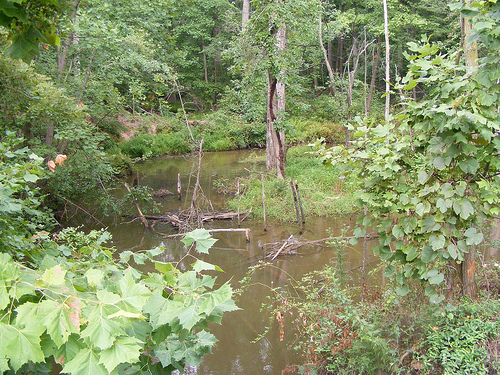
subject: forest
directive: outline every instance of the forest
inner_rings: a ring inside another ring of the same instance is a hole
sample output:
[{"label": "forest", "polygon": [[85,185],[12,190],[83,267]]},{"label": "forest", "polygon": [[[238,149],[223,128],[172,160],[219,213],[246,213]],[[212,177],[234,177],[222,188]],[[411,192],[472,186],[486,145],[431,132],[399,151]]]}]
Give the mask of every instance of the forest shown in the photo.
[{"label": "forest", "polygon": [[[214,275],[223,270],[205,258],[216,241],[197,219],[182,227],[185,256],[178,262],[159,261],[163,248],[118,252],[105,226],[86,232],[62,223],[77,212],[99,224],[103,217],[123,218],[134,210],[149,227],[140,207],[155,207],[154,193],[149,187],[123,184],[141,162],[167,156],[191,155],[201,160],[204,152],[264,149],[263,170],[243,181],[245,189],[240,195],[240,182],[220,181],[218,188],[233,196],[228,208],[248,212],[251,220],[267,220],[261,205],[266,190],[270,220],[293,222],[295,210],[283,204],[302,185],[306,215],[324,218],[349,215],[356,218],[347,235],[328,239],[336,247],[361,246],[363,252],[362,281],[355,289],[344,286],[342,264],[326,265],[296,282],[292,297],[289,288],[273,288],[268,314],[282,328],[284,316],[301,316],[292,322],[302,363],[279,370],[283,373],[324,374],[498,374],[500,265],[484,261],[484,250],[499,248],[494,233],[500,222],[500,3],[495,0],[80,0],[2,0],[0,6],[0,371],[4,374],[54,373],[71,374],[163,374],[198,365],[218,342],[211,328],[238,308],[235,280],[220,283]],[[372,294],[365,283],[367,250],[375,255],[384,286]],[[242,291],[251,288],[251,274],[266,266],[256,264],[241,283]],[[196,182],[189,214],[197,213]],[[142,264],[151,264],[152,272],[143,271]]]}]

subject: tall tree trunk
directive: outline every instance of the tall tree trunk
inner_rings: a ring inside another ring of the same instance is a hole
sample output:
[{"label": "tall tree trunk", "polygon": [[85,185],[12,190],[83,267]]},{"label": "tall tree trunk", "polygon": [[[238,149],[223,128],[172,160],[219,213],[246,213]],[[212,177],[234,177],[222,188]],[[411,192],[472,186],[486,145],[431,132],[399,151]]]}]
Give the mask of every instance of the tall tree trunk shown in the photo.
[{"label": "tall tree trunk", "polygon": [[[470,245],[468,254],[464,254],[464,261],[462,264],[462,275],[463,295],[471,298],[475,298],[477,294],[477,290],[474,279],[475,273],[475,259],[476,247]],[[473,26],[469,18],[462,18],[462,38],[464,55],[466,66],[469,68],[477,67],[477,63],[478,53],[476,42],[470,43],[467,42],[467,37],[471,34]],[[465,2],[468,7],[470,4],[470,0],[466,0]]]},{"label": "tall tree trunk", "polygon": [[78,97],[78,101],[81,101],[82,99],[87,86],[91,71],[91,67],[95,56],[95,52],[96,48],[94,47],[91,54],[83,82],[81,91]]},{"label": "tall tree trunk", "polygon": [[[347,117],[348,123],[352,118],[352,114],[351,112],[354,80],[359,64],[359,60],[361,53],[358,46],[358,41],[356,37],[354,37],[351,51],[349,57],[347,61],[348,75],[347,98]],[[349,148],[350,144],[350,131],[346,126],[345,131],[345,139],[346,147]],[[353,66],[351,70],[350,63],[351,57],[353,61]],[[366,47],[367,46],[362,46],[362,52]]]},{"label": "tall tree trunk", "polygon": [[381,51],[382,39],[379,39],[377,45],[377,50],[376,54],[374,58],[372,70],[372,75],[371,79],[369,92],[367,100],[367,113],[369,114],[373,97],[374,92],[375,90],[376,80],[378,69],[380,58]]},{"label": "tall tree trunk", "polygon": [[47,125],[47,127],[45,139],[45,144],[48,146],[52,146],[54,138],[54,124],[51,120]]},{"label": "tall tree trunk", "polygon": [[390,105],[390,45],[389,36],[388,21],[388,17],[387,0],[383,0],[384,16],[384,26],[385,42],[386,62],[385,60],[386,66],[386,96],[384,118],[387,123],[389,117]]},{"label": "tall tree trunk", "polygon": [[324,46],[323,42],[322,31],[322,16],[320,12],[318,19],[319,21],[318,34],[320,47],[321,47],[325,61],[325,62],[329,76],[330,82],[330,90],[332,94],[335,94],[335,80],[333,71],[327,51]]},{"label": "tall tree trunk", "polygon": [[242,31],[243,33],[246,29],[246,26],[249,20],[250,14],[250,0],[243,0],[242,11]]},{"label": "tall tree trunk", "polygon": [[207,84],[209,83],[208,74],[207,59],[205,49],[204,41],[202,41],[202,51],[203,59],[204,73],[205,83]]},{"label": "tall tree trunk", "polygon": [[365,120],[368,116],[367,93],[367,76],[368,72],[367,67],[367,46],[366,48],[367,43],[366,30],[366,25],[364,28],[364,47],[365,45],[364,52],[364,77],[363,90],[364,108],[365,114],[364,113]]},{"label": "tall tree trunk", "polygon": [[[285,86],[284,79],[285,73],[282,69],[275,78],[270,72],[269,77],[267,112],[266,154],[266,169],[269,171],[276,171],[277,178],[285,178],[285,135],[284,130],[278,131],[276,128],[276,122],[280,123],[284,120],[285,108]],[[283,24],[278,29],[275,35],[276,39],[275,47],[277,56],[281,55],[284,51],[286,46],[286,31]]]}]

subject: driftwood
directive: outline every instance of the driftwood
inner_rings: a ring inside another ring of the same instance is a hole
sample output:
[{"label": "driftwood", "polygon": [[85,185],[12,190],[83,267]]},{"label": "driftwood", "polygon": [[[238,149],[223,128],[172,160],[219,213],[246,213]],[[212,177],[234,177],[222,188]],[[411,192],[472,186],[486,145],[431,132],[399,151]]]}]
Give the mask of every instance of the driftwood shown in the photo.
[{"label": "driftwood", "polygon": [[160,198],[164,197],[168,195],[173,195],[173,193],[166,189],[162,188],[161,188],[156,191],[155,190],[152,194],[153,197],[157,197]]},{"label": "driftwood", "polygon": [[[243,232],[245,233],[246,241],[250,243],[250,229],[248,228],[227,228],[225,229],[208,229],[207,231],[211,233],[226,232]],[[185,235],[182,233],[178,233],[180,234],[166,235],[165,238],[174,238],[179,237]]]},{"label": "driftwood", "polygon": [[[160,216],[146,215],[141,215],[141,220],[144,219],[160,222],[164,222],[168,223],[177,228],[184,228],[189,222],[190,216],[190,212],[180,212],[176,214],[165,214]],[[203,222],[218,220],[224,220],[239,219],[240,222],[244,220],[248,215],[247,212],[208,212],[204,213],[199,213],[200,221]]]}]

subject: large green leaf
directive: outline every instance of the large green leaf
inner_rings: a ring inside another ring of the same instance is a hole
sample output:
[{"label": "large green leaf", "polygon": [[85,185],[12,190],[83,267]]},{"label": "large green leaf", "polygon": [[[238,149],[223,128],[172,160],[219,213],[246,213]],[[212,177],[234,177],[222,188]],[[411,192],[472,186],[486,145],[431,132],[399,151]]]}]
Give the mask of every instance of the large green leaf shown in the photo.
[{"label": "large green leaf", "polygon": [[124,334],[125,333],[121,325],[118,321],[108,318],[106,313],[102,305],[97,305],[92,311],[88,319],[89,321],[87,327],[81,332],[81,336],[89,338],[90,341],[99,348],[103,350],[110,348],[115,340],[116,337]]},{"label": "large green leaf", "polygon": [[99,356],[89,347],[80,350],[76,356],[70,361],[63,366],[62,372],[67,374],[76,375],[108,375],[108,373],[103,365],[99,363]]},{"label": "large green leaf", "polygon": [[213,245],[217,240],[212,238],[210,234],[207,230],[203,229],[196,229],[187,233],[181,241],[188,247],[194,242],[196,242],[196,250],[200,253],[208,253],[208,251]]},{"label": "large green leaf", "polygon": [[138,362],[142,350],[142,346],[140,345],[138,340],[132,337],[120,337],[115,340],[111,348],[104,350],[100,353],[100,359],[99,363],[103,364],[109,373],[115,369],[120,363],[133,363]]},{"label": "large green leaf", "polygon": [[44,328],[39,325],[34,324],[22,329],[16,326],[4,324],[5,323],[0,322],[0,353],[6,356],[10,361],[10,365],[14,371],[17,371],[22,365],[31,361],[33,363],[45,361],[45,357],[40,345],[40,337],[44,329]]},{"label": "large green leaf", "polygon": [[122,310],[134,313],[142,313],[142,308],[151,294],[151,292],[145,285],[140,282],[136,282],[131,273],[132,272],[127,272],[125,276],[118,282],[117,288],[121,296],[120,301],[116,303]]},{"label": "large green leaf", "polygon": [[57,345],[59,347],[67,341],[71,333],[79,333],[79,327],[76,327],[74,323],[74,318],[72,318],[71,314],[74,314],[66,304],[60,304],[42,319],[43,324],[47,328],[47,332],[51,337],[52,339]]}]

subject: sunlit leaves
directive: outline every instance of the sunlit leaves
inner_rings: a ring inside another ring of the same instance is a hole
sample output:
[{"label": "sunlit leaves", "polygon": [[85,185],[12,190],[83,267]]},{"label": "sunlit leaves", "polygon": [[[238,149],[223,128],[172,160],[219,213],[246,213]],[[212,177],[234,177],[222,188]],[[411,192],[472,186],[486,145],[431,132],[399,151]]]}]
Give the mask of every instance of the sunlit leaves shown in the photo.
[{"label": "sunlit leaves", "polygon": [[78,352],[76,356],[63,367],[63,372],[73,375],[105,375],[109,374],[103,365],[99,363],[99,357],[97,353],[90,347],[85,347]]},{"label": "sunlit leaves", "polygon": [[142,346],[136,338],[132,337],[120,337],[115,340],[110,348],[103,350],[100,354],[100,363],[104,365],[109,374],[117,366],[121,363],[137,363],[142,350]]},{"label": "sunlit leaves", "polygon": [[111,347],[116,337],[125,333],[119,321],[113,319],[109,319],[105,306],[96,306],[91,313],[88,319],[89,321],[87,326],[81,333],[81,337],[87,337],[94,345],[103,350]]}]

